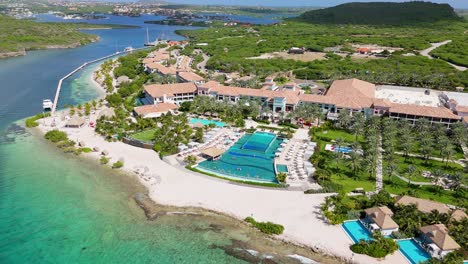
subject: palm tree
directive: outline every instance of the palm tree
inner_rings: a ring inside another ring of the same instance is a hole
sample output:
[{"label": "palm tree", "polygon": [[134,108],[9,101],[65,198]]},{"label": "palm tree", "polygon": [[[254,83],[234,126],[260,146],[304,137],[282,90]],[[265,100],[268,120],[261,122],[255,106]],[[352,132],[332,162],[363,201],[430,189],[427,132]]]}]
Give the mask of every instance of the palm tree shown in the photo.
[{"label": "palm tree", "polygon": [[429,120],[425,118],[420,118],[422,119],[418,119],[415,126],[416,131],[420,133],[429,129],[430,124]]},{"label": "palm tree", "polygon": [[362,156],[355,151],[353,151],[349,153],[350,158],[349,159],[349,164],[353,172],[354,179],[355,178],[357,178],[357,171],[360,169],[362,161]]},{"label": "palm tree", "polygon": [[452,144],[448,144],[443,148],[441,153],[443,158],[444,160],[445,158],[445,165],[446,169],[448,167],[448,163],[452,158],[455,153],[454,148]]},{"label": "palm tree", "polygon": [[408,185],[411,185],[411,179],[414,175],[417,170],[415,166],[411,164],[410,164],[407,169],[408,181]]},{"label": "palm tree", "polygon": [[441,178],[444,176],[444,172],[438,169],[432,172],[432,176],[434,179],[433,181],[437,184],[439,183]]},{"label": "palm tree", "polygon": [[363,134],[364,130],[365,121],[365,117],[363,113],[359,112],[357,113],[355,113],[353,117],[354,121],[354,123],[352,129],[355,136],[355,140],[357,141],[358,137],[359,136]]},{"label": "palm tree", "polygon": [[462,173],[457,171],[451,177],[452,183],[450,187],[451,189],[455,191],[459,189],[460,189],[464,180],[464,175],[463,177]]},{"label": "palm tree", "polygon": [[386,172],[388,176],[388,178],[390,182],[392,181],[392,177],[395,176],[397,171],[398,167],[397,165],[393,163],[389,163],[386,167]]},{"label": "palm tree", "polygon": [[337,119],[339,127],[348,129],[351,122],[351,118],[349,110],[345,109],[342,109],[339,114]]}]

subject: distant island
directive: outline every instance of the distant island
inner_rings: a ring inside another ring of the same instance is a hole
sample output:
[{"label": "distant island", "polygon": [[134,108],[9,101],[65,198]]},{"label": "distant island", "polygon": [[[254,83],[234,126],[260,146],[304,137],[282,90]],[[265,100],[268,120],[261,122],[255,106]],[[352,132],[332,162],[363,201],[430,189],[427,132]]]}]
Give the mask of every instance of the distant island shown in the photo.
[{"label": "distant island", "polygon": [[312,23],[337,24],[365,24],[384,25],[409,24],[429,22],[435,22],[443,20],[458,21],[461,19],[450,5],[446,4],[439,4],[419,1],[415,2],[394,3],[390,2],[352,3],[348,3],[328,8],[308,11],[299,16],[300,21]]},{"label": "distant island", "polygon": [[6,16],[0,15],[0,23],[2,26],[0,30],[0,58],[3,58],[26,55],[26,51],[42,49],[67,48],[73,48],[91,43],[99,40],[98,36],[81,32],[78,30],[87,29],[100,29],[123,28],[132,28],[135,26],[111,25],[95,25],[83,23],[42,23],[29,20],[19,20]]}]

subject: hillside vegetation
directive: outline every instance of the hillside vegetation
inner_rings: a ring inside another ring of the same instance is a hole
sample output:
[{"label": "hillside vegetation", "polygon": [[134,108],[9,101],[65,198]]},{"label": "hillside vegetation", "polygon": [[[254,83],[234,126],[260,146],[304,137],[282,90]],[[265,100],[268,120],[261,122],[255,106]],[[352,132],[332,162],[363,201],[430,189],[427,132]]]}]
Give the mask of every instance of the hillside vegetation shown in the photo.
[{"label": "hillside vegetation", "polygon": [[314,23],[341,24],[363,24],[384,25],[382,24],[395,25],[434,22],[445,20],[457,21],[461,19],[450,5],[446,4],[439,4],[420,1],[416,2],[392,3],[388,2],[354,3],[347,3],[333,7],[316,10],[308,11],[302,14],[299,19],[305,22]]},{"label": "hillside vegetation", "polygon": [[128,26],[110,25],[73,24],[71,23],[41,23],[29,20],[19,20],[6,16],[0,15],[0,57],[6,53],[39,49],[56,48],[65,48],[74,47],[87,44],[99,38],[95,35],[85,33],[78,31],[81,29],[106,28],[126,27]]},{"label": "hillside vegetation", "polygon": [[[178,32],[188,37],[193,41],[193,48],[201,49],[211,56],[206,66],[208,69],[229,72],[235,71],[245,74],[253,73],[262,76],[275,72],[292,70],[298,78],[330,80],[354,77],[373,82],[425,87],[451,89],[457,86],[468,86],[468,71],[460,72],[442,60],[436,59],[432,60],[418,55],[418,51],[430,47],[430,43],[452,40],[450,46],[468,43],[467,36],[464,32],[468,26],[468,22],[462,21],[443,21],[432,23],[428,26],[410,25],[403,25],[398,27],[382,25],[354,25],[314,24],[292,21],[288,21],[284,23],[272,25],[255,25],[250,28],[242,27],[215,27],[193,31],[187,30]],[[383,46],[397,47],[405,49],[385,59],[371,60],[354,60],[349,57],[342,58],[333,54],[327,54],[327,59],[306,62],[282,59],[246,59],[250,57],[256,57],[262,54],[285,50],[291,47],[303,47],[312,51],[323,51],[324,48],[338,46],[349,47],[353,44],[377,44]],[[459,62],[464,60],[464,51],[456,49],[445,49],[437,49],[432,51],[442,58],[448,56]],[[412,52],[416,56],[402,56],[408,52]],[[195,45],[199,43],[208,43],[204,46]],[[190,46],[185,49],[190,50]]]}]

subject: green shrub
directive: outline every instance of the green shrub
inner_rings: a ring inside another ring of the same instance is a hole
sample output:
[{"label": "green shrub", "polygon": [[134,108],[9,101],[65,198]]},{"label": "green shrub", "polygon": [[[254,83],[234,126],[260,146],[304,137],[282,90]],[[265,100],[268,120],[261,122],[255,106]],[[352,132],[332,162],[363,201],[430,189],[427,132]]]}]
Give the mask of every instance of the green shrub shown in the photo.
[{"label": "green shrub", "polygon": [[25,123],[27,128],[37,127],[39,125],[36,121],[41,118],[50,116],[50,113],[44,113],[46,114],[41,113],[26,119]]},{"label": "green shrub", "polygon": [[283,172],[281,172],[276,175],[278,181],[282,183],[286,183],[285,182],[287,175],[287,174]]},{"label": "green shrub", "polygon": [[76,143],[72,140],[65,140],[67,141],[62,141],[57,143],[57,147],[62,148],[73,147]]},{"label": "green shrub", "polygon": [[80,149],[82,151],[80,152],[89,153],[93,151],[92,149],[88,147],[85,147]]},{"label": "green shrub", "polygon": [[389,238],[385,238],[379,233],[374,233],[374,240],[370,241],[366,241],[362,240],[358,243],[353,245],[350,247],[353,252],[360,254],[365,254],[375,258],[382,258],[389,254],[391,254],[397,250],[398,250],[398,245],[393,239]]},{"label": "green shrub", "polygon": [[274,234],[278,235],[283,233],[284,229],[285,228],[281,225],[270,222],[258,222],[252,217],[248,217],[244,220],[247,222],[251,224],[262,232],[268,234]]},{"label": "green shrub", "polygon": [[54,130],[49,131],[45,134],[45,138],[50,141],[56,143],[62,141],[68,140],[67,134],[64,132],[56,129]]},{"label": "green shrub", "polygon": [[112,165],[113,170],[114,169],[122,168],[124,165],[125,164],[121,161],[118,161],[116,162]]},{"label": "green shrub", "polygon": [[109,162],[109,158],[103,156],[103,157],[100,158],[100,163],[103,164],[103,165],[108,163]]}]

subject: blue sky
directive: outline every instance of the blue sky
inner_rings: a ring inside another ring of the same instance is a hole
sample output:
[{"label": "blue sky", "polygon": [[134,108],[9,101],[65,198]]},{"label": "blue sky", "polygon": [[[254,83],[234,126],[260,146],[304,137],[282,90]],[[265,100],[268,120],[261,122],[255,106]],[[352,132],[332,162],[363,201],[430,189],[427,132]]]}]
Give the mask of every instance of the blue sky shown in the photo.
[{"label": "blue sky", "polygon": [[[405,0],[339,0],[291,0],[287,1],[283,0],[165,0],[172,3],[200,4],[235,5],[264,6],[332,6],[343,3],[350,2],[405,2]],[[453,8],[468,8],[468,0],[433,0],[430,2],[442,3],[446,3],[450,4]]]}]

